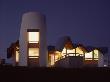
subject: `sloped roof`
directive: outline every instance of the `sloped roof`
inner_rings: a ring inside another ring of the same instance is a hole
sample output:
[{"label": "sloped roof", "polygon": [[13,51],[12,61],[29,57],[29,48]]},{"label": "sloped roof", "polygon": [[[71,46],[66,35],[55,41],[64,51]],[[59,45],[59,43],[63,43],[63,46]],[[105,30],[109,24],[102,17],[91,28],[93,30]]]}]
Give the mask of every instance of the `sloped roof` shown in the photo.
[{"label": "sloped roof", "polygon": [[90,46],[86,46],[87,53],[88,52],[90,52],[94,50],[95,49],[97,48]]},{"label": "sloped roof", "polygon": [[56,44],[56,50],[61,51],[62,51],[62,50],[64,47],[67,41],[68,43],[68,41],[71,42],[72,46],[73,46],[71,39],[69,36],[65,36],[60,38],[59,39]]},{"label": "sloped roof", "polygon": [[106,47],[98,47],[97,49],[104,54],[108,53],[108,48]]},{"label": "sloped roof", "polygon": [[62,50],[65,46],[66,42],[70,41],[69,42],[71,43],[71,47],[72,45],[74,49],[75,48],[80,47],[83,51],[88,52],[90,52],[96,49],[97,49],[102,53],[104,54],[108,52],[108,48],[106,47],[99,47],[87,46],[82,45],[84,44],[77,43],[79,44],[74,44],[73,46],[73,44],[70,37],[69,36],[65,36],[60,38],[59,39],[57,43],[55,48],[57,49],[55,50],[61,51],[62,51]]},{"label": "sloped roof", "polygon": [[100,51],[100,52],[104,54],[107,53],[108,53],[108,48],[106,47],[97,47],[87,46],[86,48],[88,52],[92,51],[96,49]]},{"label": "sloped roof", "polygon": [[87,48],[82,44],[78,43],[79,44],[76,44],[75,48],[80,47],[82,51],[83,50],[85,52],[87,52]]}]

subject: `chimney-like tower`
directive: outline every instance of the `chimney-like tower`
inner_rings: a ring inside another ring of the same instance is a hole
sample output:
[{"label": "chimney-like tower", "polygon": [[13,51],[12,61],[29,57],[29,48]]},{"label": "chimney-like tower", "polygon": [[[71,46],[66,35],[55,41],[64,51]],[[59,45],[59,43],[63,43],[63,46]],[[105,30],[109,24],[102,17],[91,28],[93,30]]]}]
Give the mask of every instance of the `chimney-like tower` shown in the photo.
[{"label": "chimney-like tower", "polygon": [[35,66],[46,67],[47,65],[48,58],[47,56],[47,52],[46,37],[46,23],[45,16],[38,12],[27,12],[29,13],[25,13],[22,17],[22,20],[20,32],[19,42],[20,48],[19,46],[20,50],[20,55],[19,62],[19,66]]}]

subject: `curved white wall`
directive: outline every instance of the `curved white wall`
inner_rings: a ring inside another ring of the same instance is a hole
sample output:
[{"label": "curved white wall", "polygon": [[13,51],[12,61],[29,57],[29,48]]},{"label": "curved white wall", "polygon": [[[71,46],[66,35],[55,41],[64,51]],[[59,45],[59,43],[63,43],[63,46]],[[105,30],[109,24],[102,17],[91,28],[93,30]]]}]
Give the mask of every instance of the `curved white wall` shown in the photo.
[{"label": "curved white wall", "polygon": [[27,29],[40,29],[40,47],[39,62],[40,66],[47,66],[47,60],[48,56],[47,58],[47,53],[46,38],[46,29],[45,16],[38,12],[27,12],[29,13],[25,13],[22,17],[22,20],[20,32],[19,42],[20,46],[20,58],[19,65],[22,66],[27,66],[28,64],[27,60],[28,56],[28,50],[27,52],[28,47],[27,49],[28,42],[27,37]]}]

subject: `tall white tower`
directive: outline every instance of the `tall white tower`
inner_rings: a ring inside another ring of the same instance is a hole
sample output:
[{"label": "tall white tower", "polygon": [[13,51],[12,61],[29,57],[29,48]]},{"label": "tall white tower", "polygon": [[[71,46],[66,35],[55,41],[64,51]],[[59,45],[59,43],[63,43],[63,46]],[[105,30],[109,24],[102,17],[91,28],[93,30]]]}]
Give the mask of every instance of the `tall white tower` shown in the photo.
[{"label": "tall white tower", "polygon": [[29,13],[25,13],[22,17],[22,21],[21,25],[20,34],[19,40],[20,50],[19,65],[22,66],[35,66],[46,67],[47,65],[48,58],[47,53],[46,37],[46,23],[45,16],[38,12],[27,12]]}]

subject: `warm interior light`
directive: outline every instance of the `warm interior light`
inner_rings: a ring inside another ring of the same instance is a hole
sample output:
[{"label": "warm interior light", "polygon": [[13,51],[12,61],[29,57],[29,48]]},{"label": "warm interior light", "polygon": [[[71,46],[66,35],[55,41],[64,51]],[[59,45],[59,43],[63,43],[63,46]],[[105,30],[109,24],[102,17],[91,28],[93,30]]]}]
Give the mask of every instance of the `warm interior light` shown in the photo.
[{"label": "warm interior light", "polygon": [[59,60],[60,58],[61,60],[62,54],[61,56],[61,52],[57,51],[55,53],[55,62]]},{"label": "warm interior light", "polygon": [[30,56],[29,58],[39,58],[37,56],[33,56],[33,57]]},{"label": "warm interior light", "polygon": [[54,65],[55,60],[54,62],[55,59],[53,58],[55,58],[53,53],[52,55],[51,53],[51,65]]},{"label": "warm interior light", "polygon": [[75,54],[69,54],[69,56],[75,56]]},{"label": "warm interior light", "polygon": [[39,32],[28,32],[28,37],[29,43],[38,43],[39,41]]},{"label": "warm interior light", "polygon": [[75,49],[68,49],[67,51],[68,55],[70,53],[75,53]]},{"label": "warm interior light", "polygon": [[91,60],[92,58],[92,56],[93,52],[88,52],[90,53],[85,53],[85,60],[89,60],[87,59]]},{"label": "warm interior light", "polygon": [[76,49],[76,53],[80,54],[84,54],[83,51],[84,50],[81,50],[78,46]]},{"label": "warm interior light", "polygon": [[[69,54],[74,54],[75,53],[75,49],[67,49],[67,53],[66,50],[66,48],[64,46],[64,49],[62,51],[62,56],[65,56],[66,54],[70,55]],[[71,55],[71,56],[72,56],[73,55]]]},{"label": "warm interior light", "polygon": [[66,48],[63,48],[62,52],[62,56],[66,55]]},{"label": "warm interior light", "polygon": [[94,58],[98,58],[98,50],[95,49],[94,52]]},{"label": "warm interior light", "polygon": [[39,48],[29,48],[29,58],[36,58],[36,56],[39,56]]},{"label": "warm interior light", "polygon": [[19,54],[17,50],[16,53],[16,62],[19,62]]}]

